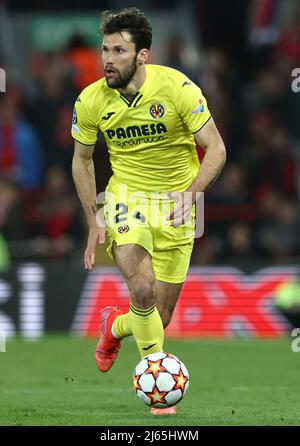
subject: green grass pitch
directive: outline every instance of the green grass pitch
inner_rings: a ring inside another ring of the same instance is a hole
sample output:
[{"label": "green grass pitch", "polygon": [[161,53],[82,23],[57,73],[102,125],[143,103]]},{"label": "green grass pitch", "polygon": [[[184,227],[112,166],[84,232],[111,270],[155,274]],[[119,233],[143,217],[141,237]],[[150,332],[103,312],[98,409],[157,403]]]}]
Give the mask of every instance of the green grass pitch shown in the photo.
[{"label": "green grass pitch", "polygon": [[87,425],[106,426],[121,425],[163,426],[242,425],[300,425],[299,375],[300,371],[300,353],[293,353],[291,349],[291,339],[271,340],[250,340],[242,339],[216,340],[202,339],[184,340],[166,339],[165,351],[176,354],[186,365],[190,373],[190,388],[185,398],[178,406],[178,414],[159,417],[150,415],[150,409],[138,400],[132,390],[132,372],[139,359],[133,339],[125,339],[118,358],[112,370],[104,375],[98,372],[93,358],[95,341],[54,334],[36,341],[13,340],[8,342],[5,354],[0,352],[0,425]]}]

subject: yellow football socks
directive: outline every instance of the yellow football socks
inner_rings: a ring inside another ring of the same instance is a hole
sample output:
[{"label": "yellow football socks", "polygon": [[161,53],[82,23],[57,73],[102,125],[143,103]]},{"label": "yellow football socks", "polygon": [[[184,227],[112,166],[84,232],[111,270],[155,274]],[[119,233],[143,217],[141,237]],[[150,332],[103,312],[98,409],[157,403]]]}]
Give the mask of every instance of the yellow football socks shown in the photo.
[{"label": "yellow football socks", "polygon": [[147,309],[141,309],[136,307],[131,304],[129,313],[130,321],[130,325],[137,344],[138,349],[142,358],[151,353],[163,352],[164,330],[160,315],[155,305],[154,305]]},{"label": "yellow football socks", "polygon": [[136,308],[131,303],[129,313],[117,317],[113,325],[113,333],[119,338],[121,338],[133,334],[135,338],[141,357],[143,357],[151,353],[161,352],[163,351],[164,331],[160,315],[155,305],[154,305],[147,309]]},{"label": "yellow football socks", "polygon": [[129,336],[133,334],[131,329],[129,325],[129,312],[124,314],[117,317],[114,322],[112,328],[113,335],[117,338],[123,338]]}]

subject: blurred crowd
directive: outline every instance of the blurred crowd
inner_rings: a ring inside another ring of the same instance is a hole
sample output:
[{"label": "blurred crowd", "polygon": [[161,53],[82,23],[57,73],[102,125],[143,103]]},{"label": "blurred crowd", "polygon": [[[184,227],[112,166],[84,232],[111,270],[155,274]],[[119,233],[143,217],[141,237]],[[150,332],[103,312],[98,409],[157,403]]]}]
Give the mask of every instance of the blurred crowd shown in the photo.
[{"label": "blurred crowd", "polygon": [[278,31],[278,40],[260,45],[254,45],[249,51],[249,75],[241,77],[239,69],[234,69],[220,49],[212,48],[206,50],[203,69],[200,75],[199,82],[205,91],[211,111],[223,137],[228,151],[228,160],[221,177],[205,195],[206,205],[206,229],[204,238],[197,242],[198,249],[194,249],[194,262],[199,264],[222,263],[241,263],[254,258],[274,263],[293,262],[300,253],[299,225],[300,221],[299,204],[300,190],[300,95],[291,89],[293,68],[300,67],[300,4],[290,21]]},{"label": "blurred crowd", "polygon": [[[200,85],[208,101],[209,107],[227,147],[228,159],[221,177],[205,194],[205,235],[196,241],[192,259],[192,264],[234,263],[257,258],[269,263],[291,261],[300,254],[299,225],[300,164],[300,93],[296,94],[291,89],[291,73],[294,67],[300,67],[300,8],[288,26],[280,28],[279,38],[271,44],[249,48],[249,73],[236,61],[232,61],[226,52],[218,46],[204,46],[200,65],[197,69],[188,63],[187,48],[182,46],[180,37],[170,36],[165,64],[183,71]],[[89,48],[81,36],[75,34],[63,51],[48,53],[32,52],[28,64],[35,87],[35,94],[28,96],[18,84],[8,84],[6,93],[0,95],[0,232],[14,258],[26,257],[65,258],[84,247],[86,232],[84,219],[71,177],[71,164],[73,153],[73,142],[70,133],[73,105],[81,89],[103,75],[98,50]],[[100,136],[95,153],[95,161],[98,191],[103,191],[111,173],[104,139]],[[198,147],[199,158],[203,157],[202,149]]]}]

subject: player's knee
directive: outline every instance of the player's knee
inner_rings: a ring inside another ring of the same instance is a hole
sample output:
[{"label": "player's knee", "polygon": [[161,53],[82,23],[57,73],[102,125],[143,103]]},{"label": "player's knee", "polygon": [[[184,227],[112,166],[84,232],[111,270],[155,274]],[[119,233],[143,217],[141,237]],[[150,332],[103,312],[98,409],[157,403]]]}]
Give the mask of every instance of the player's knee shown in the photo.
[{"label": "player's knee", "polygon": [[154,281],[148,279],[142,278],[132,286],[131,293],[131,299],[134,305],[135,305],[139,308],[144,308],[144,309],[148,308],[154,304]]}]

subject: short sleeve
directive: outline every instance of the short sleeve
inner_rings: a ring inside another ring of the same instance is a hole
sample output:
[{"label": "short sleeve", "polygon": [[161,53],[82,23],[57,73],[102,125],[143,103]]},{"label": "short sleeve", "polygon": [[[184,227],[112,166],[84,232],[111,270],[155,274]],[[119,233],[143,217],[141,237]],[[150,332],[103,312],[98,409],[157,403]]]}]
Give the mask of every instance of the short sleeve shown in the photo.
[{"label": "short sleeve", "polygon": [[211,115],[207,105],[207,102],[201,90],[198,86],[188,79],[185,79],[178,87],[179,89],[177,95],[178,100],[177,103],[177,109],[179,114],[187,126],[191,133],[195,133],[201,129],[211,117]]},{"label": "short sleeve", "polygon": [[98,129],[96,124],[93,120],[91,114],[86,106],[82,101],[80,97],[78,97],[75,103],[73,112],[71,133],[73,138],[82,143],[82,144],[91,145],[95,144],[97,137]]}]

